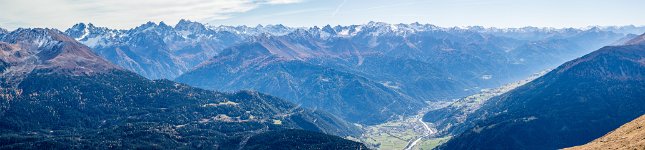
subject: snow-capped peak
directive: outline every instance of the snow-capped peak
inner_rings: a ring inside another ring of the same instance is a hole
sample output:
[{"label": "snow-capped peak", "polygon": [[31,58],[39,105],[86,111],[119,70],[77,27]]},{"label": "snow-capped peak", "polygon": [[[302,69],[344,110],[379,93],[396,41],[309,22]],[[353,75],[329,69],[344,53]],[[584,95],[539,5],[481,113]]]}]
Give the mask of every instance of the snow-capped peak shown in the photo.
[{"label": "snow-capped peak", "polygon": [[1,28],[0,29],[0,35],[5,34],[9,33],[8,32],[8,30]]}]

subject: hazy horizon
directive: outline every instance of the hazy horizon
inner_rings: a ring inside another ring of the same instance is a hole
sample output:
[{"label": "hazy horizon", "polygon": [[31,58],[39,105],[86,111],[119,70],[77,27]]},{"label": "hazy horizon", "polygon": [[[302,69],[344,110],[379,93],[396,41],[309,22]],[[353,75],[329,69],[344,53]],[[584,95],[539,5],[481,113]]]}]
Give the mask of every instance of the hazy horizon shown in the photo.
[{"label": "hazy horizon", "polygon": [[281,24],[292,27],[307,27],[331,25],[349,25],[364,24],[370,21],[381,22],[396,24],[402,23],[407,24],[417,22],[424,24],[431,24],[443,27],[457,27],[476,26],[506,28],[532,27],[575,28],[594,26],[625,26],[629,25],[640,26],[645,25],[645,11],[639,8],[639,3],[645,4],[645,2],[634,0],[566,2],[553,0],[537,1],[522,1],[500,0],[486,1],[458,0],[454,1],[444,0],[423,1],[419,0],[403,0],[399,1],[377,0],[370,1],[356,0],[331,0],[327,1],[311,0],[242,0],[238,1],[226,0],[205,1],[201,0],[179,1],[168,0],[154,1],[135,1],[117,0],[113,1],[39,0],[28,0],[20,1],[0,0],[4,5],[0,6],[0,27],[10,30],[22,27],[27,28],[33,27],[54,28],[63,30],[77,23],[92,23],[98,26],[116,29],[130,29],[150,21],[157,23],[162,21],[169,25],[175,25],[181,18],[215,26],[224,25],[245,25],[250,26],[274,24]]},{"label": "hazy horizon", "polygon": [[[575,29],[586,29],[596,27],[601,27],[599,28],[608,27],[627,27],[631,26],[638,27],[645,27],[645,25],[636,25],[632,24],[620,25],[594,25],[574,27],[575,26],[565,27],[539,26],[525,26],[509,27],[487,26],[476,25],[460,26],[441,26],[436,24],[430,23],[413,22],[407,23],[394,23],[378,21],[371,21],[363,23],[353,24],[330,24],[307,26],[293,26],[282,24],[229,24],[212,24],[191,20],[185,19],[189,21],[201,23],[207,26],[213,27],[224,26],[241,26],[254,27],[259,26],[282,25],[292,28],[310,28],[317,27],[321,28],[328,25],[332,27],[339,26],[364,25],[368,24],[371,22],[377,22],[389,24],[393,25],[400,24],[411,24],[415,23],[424,24],[434,25],[443,28],[462,28],[479,27],[488,28],[507,29],[516,28],[514,29],[531,27],[543,29],[547,28],[558,29],[574,28]],[[150,22],[154,23],[158,25],[162,22],[167,25],[174,27],[177,23],[170,24],[164,21],[158,22],[149,21],[143,22],[137,25],[125,28],[113,28],[106,26],[89,22],[79,22],[64,28],[46,27],[35,26],[31,27],[27,27],[7,28],[0,26],[0,28],[5,29],[9,31],[13,31],[20,28],[26,28],[24,29],[33,28],[42,28],[57,29],[63,31],[72,27],[77,24],[91,24],[96,27],[104,27],[109,29],[124,30],[130,30]]]}]

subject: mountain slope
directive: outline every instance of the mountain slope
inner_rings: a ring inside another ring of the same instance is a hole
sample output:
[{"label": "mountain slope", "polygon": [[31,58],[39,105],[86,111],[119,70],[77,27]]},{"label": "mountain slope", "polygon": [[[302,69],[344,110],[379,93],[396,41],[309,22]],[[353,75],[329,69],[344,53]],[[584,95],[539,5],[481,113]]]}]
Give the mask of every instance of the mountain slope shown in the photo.
[{"label": "mountain slope", "polygon": [[626,42],[625,45],[641,45],[645,44],[645,34],[643,34],[635,38],[633,38],[633,39]]},{"label": "mountain slope", "polygon": [[74,75],[88,75],[108,72],[111,70],[120,70],[120,68],[99,57],[91,51],[88,47],[77,42],[73,39],[66,36],[59,31],[48,29],[17,29],[16,31],[0,36],[0,54],[3,73],[1,75],[6,82],[16,84],[27,74],[34,71],[44,73],[56,73]]},{"label": "mountain slope", "polygon": [[501,96],[491,99],[465,121],[465,126],[470,126],[469,130],[457,136],[444,145],[440,149],[554,149],[583,144],[592,140],[645,113],[645,94],[645,45],[626,45],[624,46],[609,46],[562,65],[544,76]]},{"label": "mountain slope", "polygon": [[[313,132],[301,130],[285,130],[283,131],[272,131],[253,136],[248,141],[243,149],[263,150],[282,149],[342,149],[355,150],[368,149],[357,142],[347,140],[337,137]],[[299,139],[296,141],[292,140],[294,139]]]},{"label": "mountain slope", "polygon": [[252,89],[289,99],[308,108],[319,109],[338,115],[349,121],[368,124],[385,121],[399,115],[407,113],[411,114],[425,104],[419,101],[414,101],[378,83],[373,82],[363,77],[322,66],[312,64],[302,61],[271,55],[269,50],[261,44],[246,44],[226,50],[216,57],[203,64],[198,68],[176,79],[177,81],[204,88],[227,91],[234,91],[240,89]]},{"label": "mountain slope", "polygon": [[499,88],[485,90],[477,94],[473,95],[463,98],[459,99],[447,106],[442,108],[428,111],[423,117],[423,121],[429,122],[433,123],[435,127],[438,131],[437,135],[443,136],[446,135],[452,135],[461,133],[468,128],[461,126],[471,114],[475,113],[478,109],[490,99],[496,96],[498,96],[525,84],[547,73],[547,71],[542,71],[544,72],[537,73],[531,76],[527,79],[507,84]]},{"label": "mountain slope", "polygon": [[[191,87],[166,80],[149,80],[113,65],[93,54],[88,48],[68,37],[59,31],[47,29],[19,29],[0,38],[3,54],[0,62],[8,62],[7,68],[2,73],[0,95],[0,148],[76,149],[97,148],[152,148],[159,149],[184,148],[233,149],[242,148],[250,137],[268,131],[281,131],[287,129],[300,129],[342,136],[356,135],[359,129],[326,113],[300,108],[279,98],[255,92],[220,93]],[[326,142],[326,144],[342,147],[365,147],[361,144],[338,139],[343,142]],[[313,137],[329,138],[314,132]],[[311,134],[307,132],[302,132],[304,137]],[[300,146],[306,146],[313,143],[304,143]],[[297,143],[298,139],[290,139]]]},{"label": "mountain slope", "polygon": [[579,150],[602,149],[645,149],[645,115],[623,125],[619,128],[612,131],[608,133],[602,137],[584,145],[567,148],[565,150]]}]

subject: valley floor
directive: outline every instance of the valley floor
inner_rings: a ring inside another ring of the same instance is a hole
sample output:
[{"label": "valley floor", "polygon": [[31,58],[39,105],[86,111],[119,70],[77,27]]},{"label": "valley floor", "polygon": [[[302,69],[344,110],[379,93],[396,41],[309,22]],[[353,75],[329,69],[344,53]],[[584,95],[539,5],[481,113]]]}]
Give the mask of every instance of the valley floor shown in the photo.
[{"label": "valley floor", "polygon": [[446,101],[444,102],[436,102],[421,110],[414,116],[403,118],[377,125],[364,127],[365,133],[357,139],[352,139],[363,143],[372,148],[386,150],[426,150],[431,149],[447,141],[449,137],[434,138],[432,135],[437,132],[432,123],[424,122],[422,120],[423,115],[430,110],[445,107],[446,105],[451,103],[451,101]]}]

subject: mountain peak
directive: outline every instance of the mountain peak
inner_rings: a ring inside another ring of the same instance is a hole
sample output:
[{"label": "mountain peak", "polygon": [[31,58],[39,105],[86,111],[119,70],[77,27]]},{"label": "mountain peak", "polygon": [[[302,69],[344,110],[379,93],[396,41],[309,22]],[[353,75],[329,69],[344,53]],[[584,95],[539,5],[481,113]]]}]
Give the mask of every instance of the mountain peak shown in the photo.
[{"label": "mountain peak", "polygon": [[159,21],[158,27],[163,28],[172,28],[174,27],[170,26],[164,22],[162,20],[160,23]]},{"label": "mountain peak", "polygon": [[329,25],[324,26],[322,29],[322,31],[330,33],[335,33],[335,30],[330,26],[332,25],[327,24]]},{"label": "mountain peak", "polygon": [[178,23],[179,24],[188,23],[190,23],[193,22],[187,19],[180,19]]},{"label": "mountain peak", "polygon": [[634,38],[625,43],[625,45],[645,45],[645,33],[641,35],[636,37],[637,38]]},{"label": "mountain peak", "polygon": [[20,28],[11,32],[0,38],[0,49],[4,52],[0,54],[0,59],[9,64],[9,69],[2,73],[5,75],[16,76],[20,76],[35,71],[39,71],[36,73],[59,73],[77,75],[90,74],[100,72],[104,72],[120,68],[108,62],[92,52],[88,47],[78,42],[74,39],[55,29],[46,29],[38,28],[30,29]]},{"label": "mountain peak", "polygon": [[78,23],[72,26],[70,29],[78,29],[82,30],[85,29],[96,28],[96,26],[95,26],[91,23],[87,23],[87,24],[80,22],[82,23]]},{"label": "mountain peak", "polygon": [[88,25],[87,25],[84,23],[77,23],[70,28],[65,31],[69,36],[80,39],[83,35],[87,34],[88,29]]},{"label": "mountain peak", "polygon": [[87,25],[85,23],[79,22],[81,23],[78,23],[72,26],[70,29],[85,29]]},{"label": "mountain peak", "polygon": [[84,23],[77,23],[77,24],[66,30],[65,29],[65,34],[79,41],[91,35],[91,34],[95,34],[105,32],[110,30],[104,27],[97,27],[95,26],[91,23],[86,24]]},{"label": "mountain peak", "polygon": [[201,32],[207,30],[205,26],[203,24],[196,22],[188,20],[182,19],[173,27],[178,30],[192,31],[197,32]]},{"label": "mountain peak", "polygon": [[141,26],[156,26],[157,24],[156,23],[152,21],[149,21],[144,24]]},{"label": "mountain peak", "polygon": [[135,27],[135,30],[145,30],[159,26],[154,22],[150,21],[149,21],[148,22],[137,27]]}]

